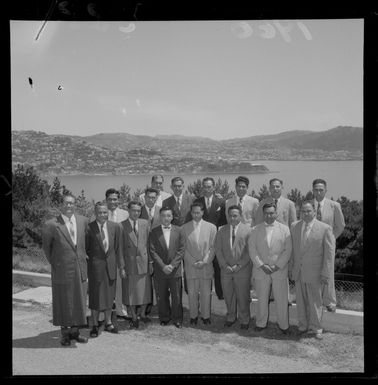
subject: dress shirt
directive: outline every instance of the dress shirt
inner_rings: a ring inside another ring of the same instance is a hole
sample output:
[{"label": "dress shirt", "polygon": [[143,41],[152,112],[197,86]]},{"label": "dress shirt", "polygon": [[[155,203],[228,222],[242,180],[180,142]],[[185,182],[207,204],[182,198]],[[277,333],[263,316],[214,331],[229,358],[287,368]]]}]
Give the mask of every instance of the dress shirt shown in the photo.
[{"label": "dress shirt", "polygon": [[[133,220],[129,217],[128,219],[130,223],[133,230],[134,230],[134,220]],[[135,229],[137,233],[138,231],[138,220],[136,220],[135,223]]]},{"label": "dress shirt", "polygon": [[209,196],[211,197],[205,197],[207,196],[204,197],[205,199],[206,208],[209,209],[211,206],[213,198],[213,195]]},{"label": "dress shirt", "polygon": [[271,244],[272,235],[274,228],[274,222],[271,224],[267,224],[269,223],[264,222],[266,230],[267,241],[269,248]]},{"label": "dress shirt", "polygon": [[174,194],[175,199],[179,206],[180,209],[181,207],[183,194],[182,194],[178,197],[175,195]]},{"label": "dress shirt", "polygon": [[104,246],[105,252],[109,251],[108,250],[109,244],[109,239],[107,227],[107,222],[104,223],[103,228],[102,225],[97,221],[96,221],[98,225],[100,232],[101,235],[102,228],[105,236],[105,245],[107,246]]},{"label": "dress shirt", "polygon": [[302,224],[302,230],[301,228],[302,234],[302,241],[306,242],[309,234],[314,223],[314,222],[315,217],[312,221],[307,224],[307,229],[306,227],[306,223],[304,220]]},{"label": "dress shirt", "polygon": [[245,198],[244,200],[245,196],[241,197],[238,196],[238,205],[240,205],[240,206],[243,210],[243,205],[245,200]]},{"label": "dress shirt", "polygon": [[[77,242],[77,228],[76,219],[74,215],[71,216],[71,218],[69,218],[63,214],[61,214],[67,228],[73,242],[76,246]],[[73,240],[72,237],[71,232],[71,228],[70,221],[72,223],[72,227],[74,232]]]},{"label": "dress shirt", "polygon": [[156,204],[151,208],[150,209],[147,205],[145,206],[150,219],[152,220],[154,217],[155,212]]},{"label": "dress shirt", "polygon": [[[231,249],[233,248],[232,239],[232,231],[233,227],[230,223],[230,243]],[[235,226],[235,237],[236,239],[236,235],[238,227],[240,223],[239,221],[239,224]]]},{"label": "dress shirt", "polygon": [[171,230],[171,226],[170,224],[169,228],[165,228],[165,226],[164,225],[160,225],[162,226],[163,235],[165,239],[167,247],[168,248],[169,248],[170,234]]},{"label": "dress shirt", "polygon": [[319,206],[320,208],[320,212],[322,217],[323,215],[323,210],[325,199],[324,197],[322,200],[323,201],[318,202],[315,198],[316,205],[315,203],[316,208],[315,206],[315,212],[317,213]]},{"label": "dress shirt", "polygon": [[198,222],[197,222],[193,220],[194,230],[196,240],[197,244],[199,241],[200,229],[201,229],[202,219]]},{"label": "dress shirt", "polygon": [[110,221],[115,222],[117,222],[117,216],[116,209],[112,211],[110,209],[108,212],[108,216]]}]

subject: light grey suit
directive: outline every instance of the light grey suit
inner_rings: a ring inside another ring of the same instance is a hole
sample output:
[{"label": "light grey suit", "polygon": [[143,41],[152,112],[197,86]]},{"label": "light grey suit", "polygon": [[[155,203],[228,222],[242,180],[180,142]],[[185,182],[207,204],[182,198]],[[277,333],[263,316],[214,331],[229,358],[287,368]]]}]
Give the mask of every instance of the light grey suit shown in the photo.
[{"label": "light grey suit", "polygon": [[[339,237],[343,231],[345,227],[345,223],[343,214],[339,203],[330,199],[324,198],[323,206],[321,209],[321,221],[331,226],[332,228],[335,239]],[[332,306],[336,306],[337,301],[336,296],[334,278],[334,266],[335,260],[333,256],[331,269],[332,273],[330,279],[323,292],[323,302],[325,306],[331,305]],[[316,211],[318,203],[314,200]]]},{"label": "light grey suit", "polygon": [[321,276],[330,278],[333,273],[331,268],[335,250],[335,239],[332,233],[332,228],[328,225],[315,219],[314,220],[306,242],[302,236],[302,229],[303,219],[292,224],[291,231],[293,248],[289,268],[290,274],[295,281],[297,310],[298,316],[298,326],[300,330],[310,329],[318,332],[322,330],[321,322],[322,316],[322,291]]},{"label": "light grey suit", "polygon": [[[232,248],[230,242],[230,225],[228,224],[221,227],[216,236],[215,247],[216,257],[221,268],[221,280],[224,297],[227,308],[227,321],[232,322],[236,320],[238,311],[238,318],[242,324],[248,324],[250,320],[250,288],[252,265],[248,251],[248,237],[251,229],[249,224],[239,223],[235,236],[234,244]],[[228,272],[226,269],[227,266],[233,266],[236,264],[241,265],[241,269],[236,272]]]},{"label": "light grey suit", "polygon": [[[242,218],[241,222],[248,224],[252,227],[256,224],[256,214],[259,204],[258,199],[248,195],[243,196],[242,213]],[[228,222],[228,208],[233,205],[238,205],[239,197],[236,195],[227,200],[225,204],[225,211],[227,220]]]},{"label": "light grey suit", "polygon": [[[287,295],[288,287],[288,263],[291,256],[292,248],[291,236],[289,228],[285,225],[275,221],[273,225],[273,230],[270,245],[268,243],[265,223],[261,223],[253,228],[249,237],[248,243],[250,256],[253,263],[253,268],[252,275],[258,298],[258,307],[256,321],[256,326],[261,327],[266,327],[269,315],[269,297],[271,286],[272,288],[277,310],[277,321],[280,328],[284,330],[289,327],[288,316],[288,299]],[[267,264],[271,266],[276,265],[280,269],[271,274],[266,274],[261,268],[262,264]]]},{"label": "light grey suit", "polygon": [[[296,211],[294,202],[282,196],[278,199],[277,206],[277,216],[276,220],[281,223],[289,227],[290,229],[291,224],[297,220]],[[256,215],[256,224],[262,223],[264,221],[263,208],[264,204],[272,201],[273,197],[269,197],[262,200],[259,204]]]},{"label": "light grey suit", "polygon": [[[182,226],[182,231],[185,237],[184,270],[187,282],[188,290],[189,306],[190,318],[194,318],[198,317],[198,293],[200,293],[201,316],[206,319],[210,317],[211,295],[211,283],[214,273],[213,262],[215,250],[214,245],[217,231],[215,225],[207,221],[201,220],[199,237],[197,241],[193,220]],[[202,268],[196,268],[195,263],[202,260],[205,263]]]}]

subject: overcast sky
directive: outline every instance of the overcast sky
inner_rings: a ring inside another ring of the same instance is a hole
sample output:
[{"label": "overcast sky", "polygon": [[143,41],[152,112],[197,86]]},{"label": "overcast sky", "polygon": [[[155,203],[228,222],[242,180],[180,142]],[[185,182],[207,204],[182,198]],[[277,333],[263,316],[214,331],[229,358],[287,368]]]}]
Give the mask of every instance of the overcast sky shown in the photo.
[{"label": "overcast sky", "polygon": [[[222,139],[276,133],[291,130],[305,130],[322,131],[341,125],[363,126],[363,19],[349,20],[283,20],[136,22],[75,22],[49,21],[36,40],[43,21],[11,21],[11,108],[13,130],[37,130],[52,134],[90,135],[100,133],[123,132],[148,135],[177,134]],[[33,82],[32,87],[28,80],[29,76]]]}]

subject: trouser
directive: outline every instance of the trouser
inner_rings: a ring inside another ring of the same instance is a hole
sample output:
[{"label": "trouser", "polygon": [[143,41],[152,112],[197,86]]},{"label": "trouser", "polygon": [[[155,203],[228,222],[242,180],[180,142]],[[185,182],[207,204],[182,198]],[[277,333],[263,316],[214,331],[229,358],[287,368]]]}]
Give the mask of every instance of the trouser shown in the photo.
[{"label": "trouser", "polygon": [[182,322],[183,318],[182,297],[182,277],[164,278],[155,278],[155,283],[157,303],[159,319],[161,321],[167,322],[171,320],[171,318],[173,322]]},{"label": "trouser", "polygon": [[215,291],[217,296],[220,300],[224,298],[221,281],[221,270],[218,262],[216,258],[216,256],[213,260],[214,276],[214,281]]},{"label": "trouser", "polygon": [[257,313],[256,318],[256,326],[261,327],[266,327],[269,316],[269,297],[271,289],[273,291],[275,306],[276,304],[277,320],[278,325],[283,331],[289,327],[288,306],[288,298],[287,294],[288,290],[288,282],[287,278],[279,279],[272,279],[271,275],[266,274],[264,278],[254,280],[254,284],[258,299]]},{"label": "trouser", "polygon": [[206,319],[210,318],[211,298],[211,279],[195,278],[191,279],[187,279],[188,292],[189,308],[190,318],[197,318],[198,314],[199,306],[200,308],[201,317]]},{"label": "trouser", "polygon": [[324,284],[323,295],[322,294],[323,304],[325,306],[331,306],[335,307],[337,303],[335,288],[334,271],[335,256],[332,257],[331,266],[331,272],[330,277],[327,284]]},{"label": "trouser", "polygon": [[126,306],[123,305],[122,300],[122,279],[119,272],[119,269],[117,268],[116,288],[115,299],[115,305],[116,315],[121,316],[127,316],[127,310]]},{"label": "trouser", "polygon": [[231,273],[224,273],[222,270],[221,275],[221,280],[224,297],[227,309],[227,321],[234,322],[238,318],[241,324],[248,324],[250,320],[250,284],[251,276],[250,274],[242,276]]},{"label": "trouser", "polygon": [[323,310],[322,305],[322,290],[320,281],[308,283],[301,280],[301,276],[299,279],[295,281],[297,312],[299,329],[303,330],[307,329],[319,332],[323,331],[321,323]]}]

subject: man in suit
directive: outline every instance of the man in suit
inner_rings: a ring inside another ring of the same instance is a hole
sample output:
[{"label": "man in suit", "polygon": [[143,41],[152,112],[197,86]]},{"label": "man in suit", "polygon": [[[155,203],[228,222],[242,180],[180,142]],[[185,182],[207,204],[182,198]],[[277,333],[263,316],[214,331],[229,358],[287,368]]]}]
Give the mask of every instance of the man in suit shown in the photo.
[{"label": "man in suit", "polygon": [[[203,196],[195,200],[202,204],[205,207],[203,217],[202,219],[215,225],[217,229],[221,226],[227,223],[227,221],[223,215],[224,211],[224,201],[218,198],[215,194],[215,182],[213,178],[209,177],[205,177],[202,181]],[[220,269],[217,258],[213,258],[214,277],[214,281],[215,291],[218,298],[220,300],[224,299],[223,294],[221,283],[220,274]]]},{"label": "man in suit", "polygon": [[202,320],[204,324],[211,324],[210,314],[211,312],[211,283],[213,276],[214,243],[217,230],[215,225],[202,219],[204,212],[204,207],[201,202],[194,202],[191,206],[191,215],[193,220],[187,223],[182,226],[182,231],[185,237],[184,270],[186,278],[188,290],[190,321],[190,325],[196,325],[198,321],[199,302],[200,304],[200,311]]},{"label": "man in suit", "polygon": [[269,181],[269,188],[270,196],[266,198],[261,201],[257,210],[256,217],[256,224],[264,222],[263,204],[270,202],[274,202],[276,209],[277,216],[276,221],[277,221],[289,227],[290,228],[291,224],[297,220],[296,210],[294,202],[282,196],[283,184],[282,179],[274,178]]},{"label": "man in suit", "polygon": [[[163,190],[164,176],[160,174],[156,174],[152,176],[151,183],[151,188],[155,189],[159,192],[158,193],[156,201],[157,206],[162,207],[163,203],[163,201],[171,196],[172,194]],[[143,206],[146,202],[145,201],[145,193],[143,193],[138,197]]]},{"label": "man in suit", "polygon": [[274,202],[263,204],[264,222],[259,224],[252,228],[248,243],[250,256],[253,264],[253,268],[252,275],[258,299],[258,305],[255,331],[261,331],[266,328],[269,316],[269,296],[272,288],[277,312],[277,321],[279,329],[286,335],[289,329],[288,304],[288,297],[286,293],[288,292],[288,263],[291,256],[292,247],[291,236],[289,227],[277,221],[277,210]]},{"label": "man in suit", "polygon": [[108,221],[108,208],[106,202],[97,202],[95,206],[95,211],[96,219],[89,224],[88,230],[86,236],[86,249],[88,257],[89,305],[92,317],[92,329],[90,333],[91,337],[98,337],[98,323],[99,311],[104,312],[105,316],[105,331],[113,333],[118,333],[117,329],[113,324],[111,318],[112,308],[114,300],[116,287],[117,267],[119,264],[122,256],[121,241],[121,233],[120,226],[116,223]]},{"label": "man in suit", "polygon": [[244,176],[240,176],[236,178],[235,183],[236,195],[230,198],[226,201],[225,210],[227,216],[227,220],[229,221],[228,214],[229,207],[236,205],[240,206],[242,211],[241,222],[249,224],[252,228],[256,223],[256,214],[259,204],[259,200],[251,196],[247,195],[249,184],[249,179]]},{"label": "man in suit", "polygon": [[160,225],[160,212],[159,214],[160,207],[156,203],[157,198],[158,194],[158,190],[151,188],[147,188],[145,191],[145,204],[142,206],[141,211],[140,218],[148,221],[150,229],[154,228]]},{"label": "man in suit", "polygon": [[227,309],[227,317],[224,326],[229,327],[235,323],[238,316],[242,329],[246,330],[249,326],[250,316],[250,286],[252,266],[248,251],[248,238],[251,229],[249,224],[241,222],[242,218],[242,211],[239,205],[233,205],[228,208],[228,212],[229,224],[222,226],[219,230],[216,236],[215,247],[216,254],[221,270],[221,279],[223,292]]},{"label": "man in suit", "polygon": [[332,233],[332,227],[316,219],[316,215],[315,206],[313,201],[303,201],[301,208],[302,219],[293,223],[291,228],[292,244],[292,257],[289,264],[289,277],[295,281],[297,310],[298,318],[298,330],[300,334],[307,332],[314,333],[317,339],[322,339],[322,289],[323,285],[328,283],[331,278],[332,273],[332,261],[334,257],[335,247],[335,239]]},{"label": "man in suit", "polygon": [[182,328],[183,311],[182,306],[182,274],[181,263],[183,258],[185,246],[185,240],[180,228],[171,224],[173,217],[172,208],[163,206],[160,210],[160,218],[162,225],[151,230],[149,238],[149,244],[150,254],[153,261],[154,279],[154,285],[156,292],[159,319],[162,326],[168,325],[171,319],[177,328]]},{"label": "man in suit", "polygon": [[53,318],[53,325],[57,326],[61,326],[61,344],[68,347],[73,339],[81,343],[86,343],[89,339],[80,335],[79,326],[86,324],[87,269],[87,256],[85,246],[85,235],[87,230],[88,222],[87,218],[80,215],[75,214],[75,209],[76,199],[73,195],[69,194],[63,197],[63,202],[60,210],[61,214],[47,221],[44,225],[42,232],[42,246],[47,259],[51,265],[52,296]]},{"label": "man in suit", "polygon": [[140,307],[140,318],[144,324],[151,321],[146,315],[146,310],[147,304],[151,303],[152,286],[151,285],[152,263],[149,256],[148,249],[148,242],[149,228],[148,221],[144,219],[140,219],[141,207],[141,203],[136,201],[131,201],[128,205],[130,215],[129,218],[121,223],[123,230],[123,258],[120,264],[120,274],[122,278],[123,296],[123,303],[128,306],[132,318],[130,322],[130,328],[139,328],[139,320],[137,316],[137,306]]},{"label": "man in suit", "polygon": [[[326,181],[322,179],[315,179],[312,184],[316,214],[317,219],[331,226],[332,228],[335,239],[335,248],[336,246],[336,240],[342,233],[345,227],[344,217],[339,203],[335,201],[325,198],[327,187]],[[336,297],[334,277],[334,265],[335,261],[333,257],[332,264],[332,274],[323,292],[323,303],[328,311],[335,312],[336,308]]]},{"label": "man in suit", "polygon": [[171,181],[171,188],[173,192],[173,195],[163,201],[163,207],[170,207],[173,213],[173,217],[172,224],[177,226],[181,226],[185,223],[191,221],[190,206],[193,201],[192,195],[183,193],[184,185],[184,180],[180,177],[174,177]]},{"label": "man in suit", "polygon": [[[125,220],[129,217],[129,213],[125,210],[119,208],[119,198],[120,194],[119,191],[113,188],[109,188],[105,193],[106,201],[108,208],[108,220],[112,222],[119,223]],[[129,319],[130,318],[125,307],[122,303],[122,281],[119,270],[117,269],[116,289],[115,296],[115,308],[117,317],[125,319]]]}]

